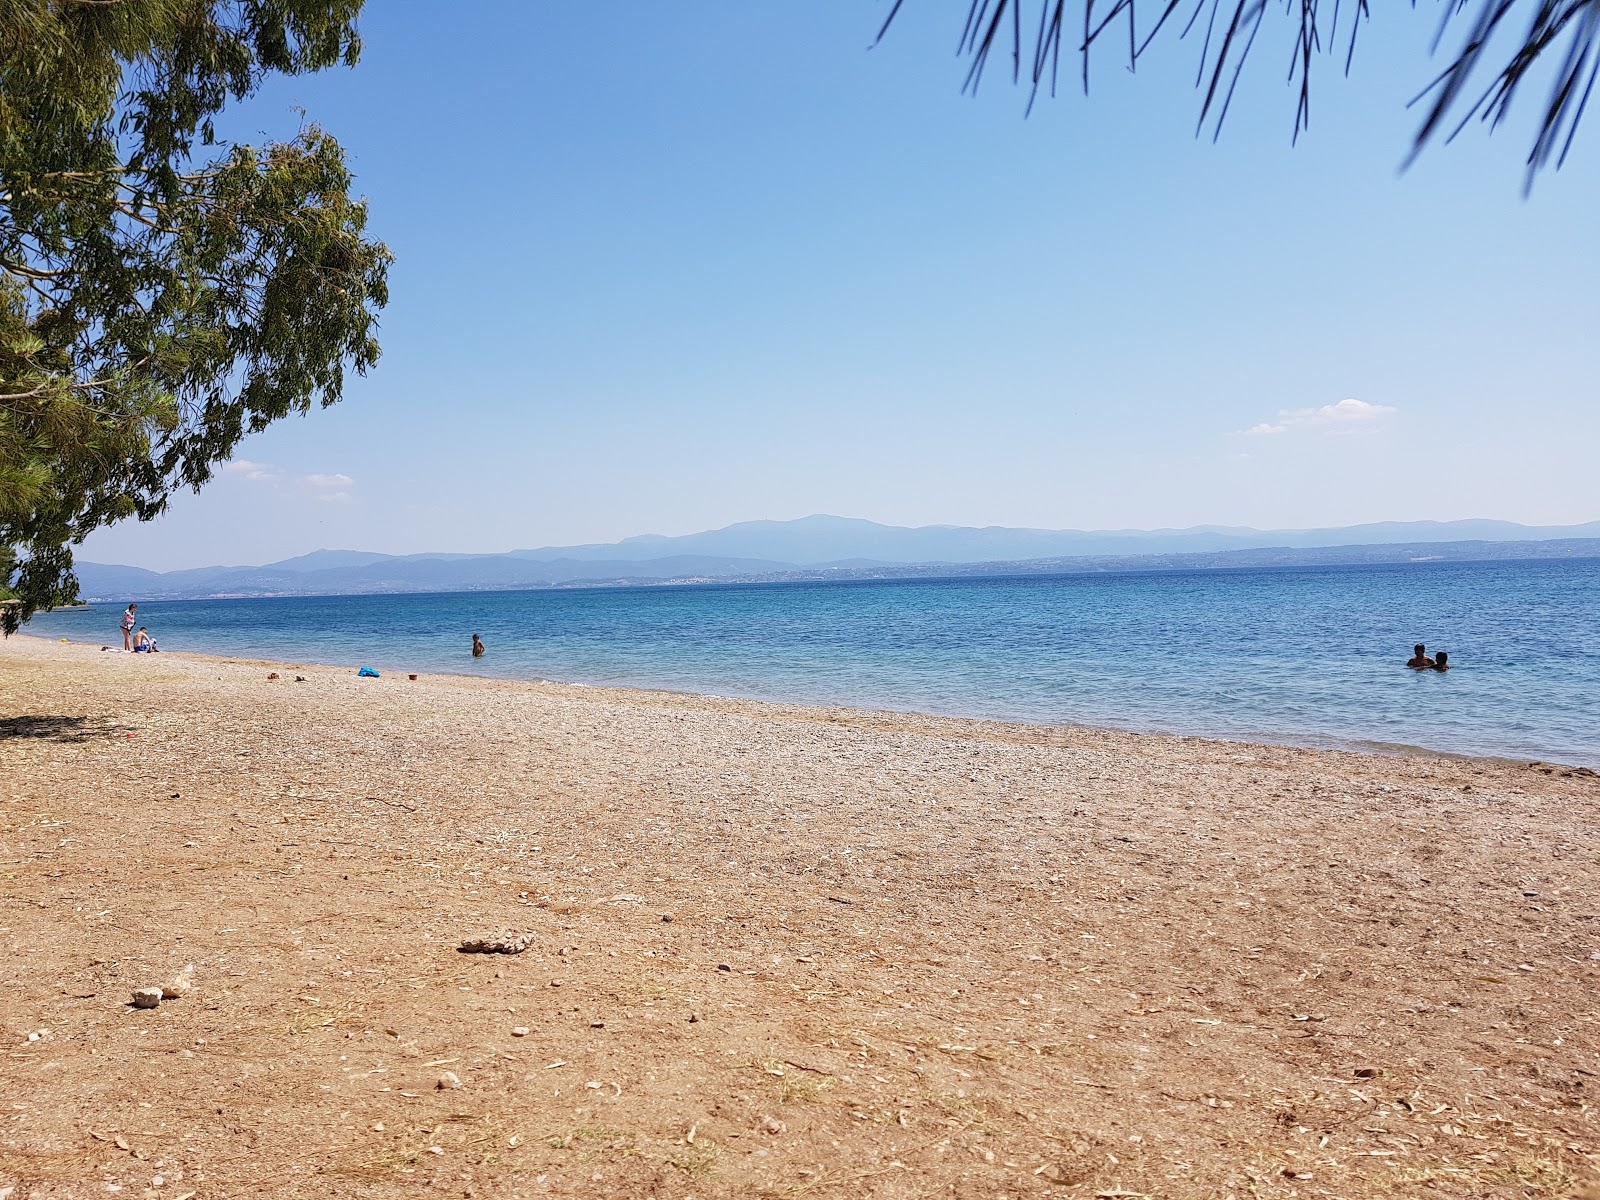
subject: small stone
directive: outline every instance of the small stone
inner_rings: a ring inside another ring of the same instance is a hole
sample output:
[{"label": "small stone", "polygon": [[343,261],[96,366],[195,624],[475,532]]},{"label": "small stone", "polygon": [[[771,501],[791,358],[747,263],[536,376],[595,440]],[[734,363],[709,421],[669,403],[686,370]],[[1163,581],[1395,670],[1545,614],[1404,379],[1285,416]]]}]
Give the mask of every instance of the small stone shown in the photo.
[{"label": "small stone", "polygon": [[518,934],[507,931],[486,933],[466,939],[459,945],[459,950],[464,953],[506,954],[511,955],[522,953],[532,945],[533,937],[531,933]]},{"label": "small stone", "polygon": [[787,1132],[787,1126],[773,1117],[769,1115],[763,1118],[761,1126],[762,1130],[771,1134],[781,1134]]},{"label": "small stone", "polygon": [[270,681],[278,680],[280,677],[279,673],[275,672],[270,672],[266,678]]},{"label": "small stone", "polygon": [[661,917],[662,923],[672,923],[674,919],[674,915],[670,913],[664,913]]},{"label": "small stone", "polygon": [[1369,1079],[1378,1077],[1380,1072],[1377,1068],[1367,1067],[1354,1069],[1354,1075],[1359,1078]]},{"label": "small stone", "polygon": [[697,1012],[691,1012],[688,1018],[688,1023],[698,1023],[701,1018]]},{"label": "small stone", "polygon": [[160,1175],[156,1175],[150,1180],[150,1185],[155,1188],[160,1188],[164,1186],[166,1181],[164,1177]]},{"label": "small stone", "polygon": [[464,1086],[462,1081],[454,1072],[445,1071],[440,1076],[436,1084],[436,1090],[458,1089]]},{"label": "small stone", "polygon": [[163,996],[163,990],[159,987],[147,987],[134,990],[132,994],[132,1007],[139,1009],[155,1009],[159,1004]]},{"label": "small stone", "polygon": [[720,972],[731,972],[732,968],[730,964],[722,963],[715,968]]},{"label": "small stone", "polygon": [[529,1035],[530,1031],[529,1027],[521,1026],[513,1028],[511,1032],[513,1037],[521,1038]]},{"label": "small stone", "polygon": [[193,983],[194,968],[193,964],[189,964],[161,988],[162,999],[175,999],[184,996],[192,989]]}]

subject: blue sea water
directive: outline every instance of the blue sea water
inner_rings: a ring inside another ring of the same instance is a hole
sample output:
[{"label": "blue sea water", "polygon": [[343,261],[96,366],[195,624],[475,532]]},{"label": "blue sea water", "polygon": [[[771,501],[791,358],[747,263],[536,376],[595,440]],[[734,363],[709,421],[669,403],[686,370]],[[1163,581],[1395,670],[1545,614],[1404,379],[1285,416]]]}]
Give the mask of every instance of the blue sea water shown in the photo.
[{"label": "blue sea water", "polygon": [[[1411,746],[1460,753],[1600,765],[1600,559],[949,579],[149,602],[138,611],[164,648],[356,667],[619,685],[796,702],[1254,739],[1304,745]],[[117,604],[37,616],[27,632],[120,645]],[[1401,666],[1417,640],[1450,652],[1453,671],[1417,673]],[[474,631],[489,644],[484,660],[468,654]]]}]

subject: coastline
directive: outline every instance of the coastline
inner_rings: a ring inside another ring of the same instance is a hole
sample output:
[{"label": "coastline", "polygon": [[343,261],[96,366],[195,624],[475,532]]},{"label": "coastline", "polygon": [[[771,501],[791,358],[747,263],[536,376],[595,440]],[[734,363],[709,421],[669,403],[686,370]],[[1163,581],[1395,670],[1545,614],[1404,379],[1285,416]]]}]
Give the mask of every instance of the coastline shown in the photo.
[{"label": "coastline", "polygon": [[[0,1069],[15,1119],[0,1125],[0,1179],[70,1195],[120,1184],[203,1194],[402,1196],[431,1183],[481,1195],[987,1194],[1308,1195],[1562,1195],[1597,1173],[1600,1128],[1582,1086],[1599,1074],[1600,779],[1571,769],[1424,754],[1386,755],[461,676],[358,678],[351,669],[169,652],[146,658],[31,637],[0,642],[0,835],[15,1047]],[[195,991],[147,1013],[127,1008],[128,993],[194,962]],[[534,934],[529,952],[507,957],[458,954],[460,939],[500,926]]]},{"label": "coastline", "polygon": [[[1435,758],[1513,766],[1527,765],[1527,758],[1440,749],[1421,744],[1343,738],[1331,735],[1197,733],[1089,722],[1046,722],[1014,717],[990,717],[902,708],[874,708],[843,704],[814,703],[756,696],[728,695],[682,689],[557,680],[506,675],[487,676],[418,669],[419,679],[452,680],[472,685],[481,683],[576,689],[600,693],[693,698],[786,710],[856,713],[863,716],[974,723],[981,726],[1011,726],[1021,729],[1097,732],[1134,738],[1168,738],[1252,747],[1308,750],[1408,758]],[[361,664],[264,658],[246,654],[219,654],[197,651],[163,651],[160,655],[206,662],[255,665],[269,671],[280,668],[354,674]],[[103,644],[22,630],[16,635],[49,643],[100,648]],[[1562,758],[1542,760],[1563,769],[1590,769],[1589,764]],[[404,668],[383,667],[383,676],[412,674]]]}]

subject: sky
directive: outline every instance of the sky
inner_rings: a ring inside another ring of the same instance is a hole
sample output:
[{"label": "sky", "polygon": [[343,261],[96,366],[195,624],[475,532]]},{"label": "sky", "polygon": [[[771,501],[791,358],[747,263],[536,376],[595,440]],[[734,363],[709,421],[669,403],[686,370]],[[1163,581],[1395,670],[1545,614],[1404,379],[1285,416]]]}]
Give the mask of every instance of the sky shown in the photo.
[{"label": "sky", "polygon": [[584,5],[504,2],[467,6],[368,4],[359,66],[269,83],[219,130],[236,141],[292,136],[303,110],[346,146],[376,235],[395,253],[378,368],[348,381],[343,402],[249,437],[201,494],[180,493],[164,516],[91,534],[78,557],[159,569],[268,562],[324,547],[390,552],[491,552],[830,513],[898,524],[1012,525],[1053,528],[1324,527],[1371,521],[1487,517],[1550,525],[1599,519],[1600,370],[1600,117],[1590,116],[1565,167],[1522,190],[1533,102],[1492,136],[1476,125],[1401,171],[1419,114],[1405,105],[1439,68],[1428,56],[1437,6],[1386,6],[1364,30],[1348,80],[1333,57],[1318,61],[1310,130],[1291,148],[1290,24],[1266,27],[1218,141],[1195,136],[1197,42],[1166,36],[1132,74],[1108,45],[1083,96],[1074,59],[1060,95],[1034,106],[996,70],[975,97],[961,94],[963,0],[910,0],[883,43],[872,45],[888,0],[705,0]]}]

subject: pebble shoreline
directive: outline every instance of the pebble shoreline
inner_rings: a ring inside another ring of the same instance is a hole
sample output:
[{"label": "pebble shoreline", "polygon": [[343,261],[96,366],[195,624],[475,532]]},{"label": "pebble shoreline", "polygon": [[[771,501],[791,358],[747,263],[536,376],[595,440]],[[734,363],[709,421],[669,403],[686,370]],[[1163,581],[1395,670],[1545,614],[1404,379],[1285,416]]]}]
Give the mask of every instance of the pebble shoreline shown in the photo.
[{"label": "pebble shoreline", "polygon": [[[823,1195],[1391,1195],[1426,1174],[1432,1195],[1571,1195],[1595,1171],[1595,1116],[1583,1086],[1600,1077],[1597,779],[1570,767],[1413,755],[1391,756],[452,677],[358,679],[351,670],[165,653],[149,658],[22,638],[0,643],[0,880],[14,1053],[0,1063],[0,1188],[26,1181],[54,1195],[103,1194],[105,1183],[260,1194],[408,1195],[425,1182],[470,1194],[719,1196],[800,1189]],[[128,997],[194,964],[187,990],[137,1014]],[[460,953],[487,930],[529,939],[516,954]]]}]

